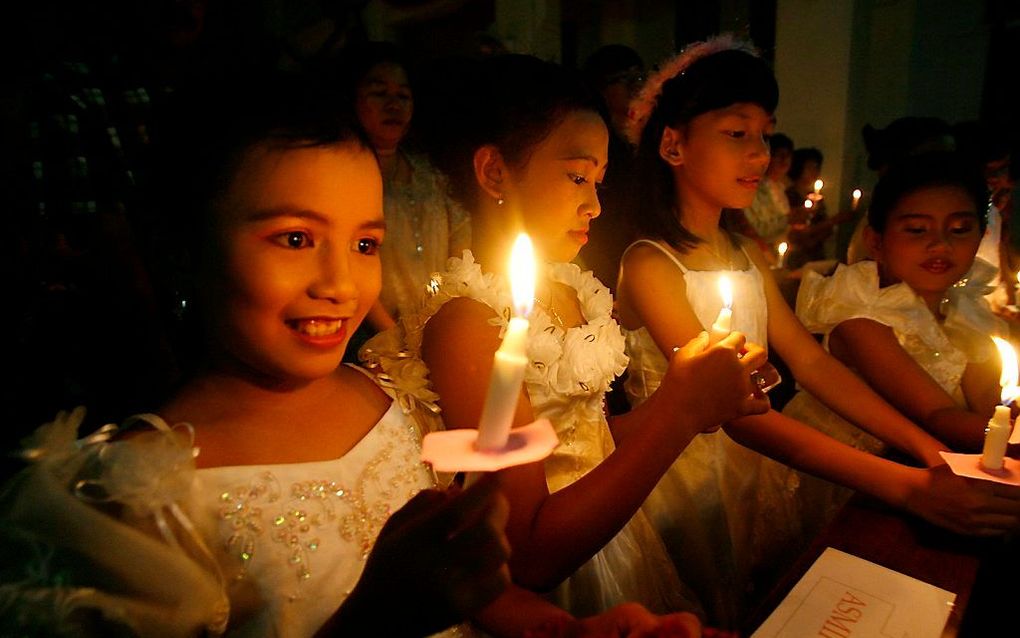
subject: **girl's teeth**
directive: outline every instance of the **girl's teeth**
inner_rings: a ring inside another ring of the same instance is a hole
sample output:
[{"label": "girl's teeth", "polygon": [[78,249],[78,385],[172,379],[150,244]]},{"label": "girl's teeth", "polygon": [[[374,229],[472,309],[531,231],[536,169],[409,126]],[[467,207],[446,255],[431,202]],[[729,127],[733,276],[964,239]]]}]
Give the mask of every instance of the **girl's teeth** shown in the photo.
[{"label": "girl's teeth", "polygon": [[313,321],[301,321],[296,323],[296,328],[299,332],[315,337],[332,335],[338,332],[341,325],[341,321]]}]

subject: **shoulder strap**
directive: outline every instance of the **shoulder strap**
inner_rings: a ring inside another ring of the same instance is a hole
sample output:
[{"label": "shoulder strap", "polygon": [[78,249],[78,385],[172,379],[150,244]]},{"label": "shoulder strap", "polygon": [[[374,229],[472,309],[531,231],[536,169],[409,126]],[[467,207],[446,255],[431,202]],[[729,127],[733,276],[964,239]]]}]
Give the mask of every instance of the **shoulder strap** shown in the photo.
[{"label": "shoulder strap", "polygon": [[635,246],[639,244],[647,244],[654,247],[666,255],[680,270],[684,275],[689,271],[677,258],[674,253],[661,243],[661,241],[656,241],[648,239],[638,239],[628,247],[628,251]]}]

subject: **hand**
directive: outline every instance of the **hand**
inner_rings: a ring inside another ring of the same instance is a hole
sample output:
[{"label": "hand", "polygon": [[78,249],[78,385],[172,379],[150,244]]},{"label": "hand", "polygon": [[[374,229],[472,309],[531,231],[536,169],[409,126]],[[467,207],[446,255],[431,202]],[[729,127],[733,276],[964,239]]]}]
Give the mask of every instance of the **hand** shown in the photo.
[{"label": "hand", "polygon": [[769,410],[768,398],[757,391],[751,380],[751,374],[768,360],[764,351],[759,345],[746,343],[743,334],[733,332],[713,346],[708,348],[708,334],[703,333],[674,352],[660,389],[674,401],[676,412],[696,415],[695,422],[702,424],[701,431],[712,431],[724,422],[743,416],[763,413]]},{"label": "hand", "polygon": [[[367,560],[363,574],[354,590],[324,629],[344,635],[362,629],[393,635],[423,635],[439,631],[472,615],[503,592],[510,580],[506,564],[511,549],[504,533],[509,510],[506,499],[499,493],[496,477],[489,474],[464,491],[454,485],[449,491],[423,490],[391,516],[383,527]],[[401,612],[380,617],[379,610],[387,608],[395,600],[401,601]]]},{"label": "hand", "polygon": [[546,623],[525,633],[524,638],[655,638],[660,637],[683,638],[702,638],[701,625],[697,617],[689,613],[677,613],[664,616],[656,616],[637,603],[626,603],[617,606],[599,615],[583,619],[560,619]]},{"label": "hand", "polygon": [[923,474],[919,487],[908,497],[906,505],[908,510],[937,525],[961,534],[980,536],[991,536],[1014,530],[1020,529],[1020,487],[976,479],[969,479],[958,476],[945,464],[931,468],[915,470]]}]

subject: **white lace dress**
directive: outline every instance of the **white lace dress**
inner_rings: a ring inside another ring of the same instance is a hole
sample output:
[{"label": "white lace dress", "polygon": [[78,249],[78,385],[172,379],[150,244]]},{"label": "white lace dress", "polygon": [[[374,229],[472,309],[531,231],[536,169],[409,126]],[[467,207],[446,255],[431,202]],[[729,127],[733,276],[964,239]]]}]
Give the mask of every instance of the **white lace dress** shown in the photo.
[{"label": "white lace dress", "polygon": [[[575,289],[586,323],[563,332],[540,308],[531,314],[528,345],[530,363],[525,374],[525,385],[536,416],[550,418],[561,443],[544,464],[550,493],[566,487],[593,469],[613,451],[614,445],[604,412],[604,398],[613,378],[626,368],[621,329],[611,316],[612,298],[607,288],[573,264],[549,264],[548,277]],[[612,540],[553,594],[555,603],[579,616],[589,615],[626,601],[640,602],[656,612],[692,609],[661,542],[640,510]],[[402,318],[402,327],[371,339],[362,350],[362,358],[371,363],[380,363],[389,373],[420,380],[428,374],[420,355],[423,326],[449,299],[466,296],[490,307],[498,315],[491,321],[504,331],[510,316],[511,298],[507,284],[490,273],[483,273],[470,251],[464,251],[463,259],[451,258],[444,273],[433,275],[432,294],[426,296],[420,315]],[[468,347],[461,343],[449,347]]]},{"label": "white lace dress", "polygon": [[[737,628],[748,611],[745,596],[753,586],[756,573],[772,569],[800,546],[802,536],[795,498],[800,479],[793,470],[735,442],[723,430],[697,436],[663,477],[643,507],[668,548],[679,573],[701,599],[711,625]],[[704,328],[712,325],[722,306],[718,285],[720,274],[726,274],[733,286],[733,329],[744,333],[749,341],[765,346],[767,342],[767,318],[762,275],[753,265],[743,271],[696,271],[687,269],[668,249],[658,242],[640,240],[631,246],[645,244],[658,248],[671,259],[684,276],[688,302]],[[632,406],[640,405],[658,388],[667,368],[667,361],[645,327],[625,332],[627,353],[630,358],[625,389]],[[751,599],[763,592],[751,592]]]},{"label": "white lace dress", "polygon": [[[6,560],[0,589],[0,634],[14,627],[36,627],[41,635],[84,635],[76,615],[89,610],[145,636],[191,636],[202,632],[243,636],[310,636],[333,614],[355,585],[385,519],[420,490],[435,485],[432,473],[420,460],[420,433],[394,401],[378,423],[347,454],[336,460],[279,465],[195,469],[193,458],[198,453],[178,431],[191,431],[187,424],[170,428],[156,415],[141,416],[153,429],[126,439],[111,442],[116,426],[75,442],[81,411],[39,429],[33,448],[34,464],[4,490],[2,521]],[[459,627],[443,635],[462,635]]]},{"label": "white lace dress", "polygon": [[[839,266],[833,275],[827,277],[808,271],[801,284],[797,301],[797,315],[809,331],[824,336],[823,344],[827,349],[830,333],[844,321],[857,318],[868,319],[892,328],[899,344],[960,406],[967,407],[960,383],[968,363],[984,361],[995,352],[989,336],[1006,334],[1003,323],[992,314],[984,297],[995,274],[995,268],[977,259],[971,272],[949,291],[943,309],[947,319],[940,323],[924,303],[906,283],[881,288],[875,261],[862,261],[849,266]],[[802,421],[847,444],[872,453],[881,453],[886,448],[882,442],[836,414],[809,393],[802,390],[784,407],[784,414]],[[825,523],[851,493],[848,489],[806,476],[801,496],[809,523],[815,528]]]}]

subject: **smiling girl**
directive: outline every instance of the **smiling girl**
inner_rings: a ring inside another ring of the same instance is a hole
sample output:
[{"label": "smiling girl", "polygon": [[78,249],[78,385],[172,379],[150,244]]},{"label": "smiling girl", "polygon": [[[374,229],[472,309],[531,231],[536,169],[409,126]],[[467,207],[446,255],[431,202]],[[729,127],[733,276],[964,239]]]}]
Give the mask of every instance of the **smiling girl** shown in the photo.
[{"label": "smiling girl", "polygon": [[[407,355],[432,377],[446,428],[477,427],[494,355],[509,318],[510,296],[505,269],[512,242],[520,229],[529,232],[542,263],[528,339],[529,363],[514,422],[522,426],[539,417],[549,417],[562,443],[545,462],[505,470],[499,478],[512,508],[507,530],[512,546],[511,570],[515,581],[533,589],[549,590],[567,579],[557,592],[558,600],[574,613],[602,609],[624,600],[638,600],[655,611],[689,607],[660,542],[639,508],[661,475],[694,436],[728,418],[765,409],[763,400],[753,397],[748,375],[763,360],[754,346],[742,360],[736,356],[744,340],[736,334],[709,350],[703,337],[672,356],[662,389],[640,409],[607,422],[603,400],[612,380],[626,365],[621,332],[612,315],[612,296],[594,277],[568,262],[576,256],[600,210],[596,188],[607,166],[608,130],[589,91],[565,69],[526,56],[502,56],[459,75],[468,90],[455,93],[439,138],[437,158],[472,216],[473,249],[434,278],[434,291],[418,317],[405,321],[403,335],[384,335],[362,351],[371,358],[391,359],[407,367]],[[698,401],[710,392],[716,400]]]},{"label": "smiling girl", "polygon": [[743,610],[741,598],[755,582],[755,571],[781,568],[785,555],[796,550],[801,524],[817,524],[824,513],[796,511],[797,476],[750,450],[755,450],[804,471],[872,495],[958,532],[987,534],[1015,528],[1020,520],[1020,492],[957,478],[943,464],[938,452],[947,446],[902,416],[834,357],[825,352],[787,307],[764,259],[754,245],[719,225],[723,209],[748,207],[769,160],[768,137],[779,91],[772,72],[747,44],[726,36],[694,45],[663,67],[633,104],[634,136],[648,194],[635,218],[647,237],[632,245],[623,259],[619,289],[619,312],[631,359],[627,391],[633,405],[639,405],[657,389],[673,344],[691,338],[713,322],[722,305],[717,282],[723,273],[734,283],[733,322],[751,341],[775,348],[801,384],[825,404],[891,446],[916,458],[933,469],[910,468],[857,450],[777,412],[731,420],[714,437],[699,437],[668,473],[645,507],[669,546],[679,568],[700,593],[715,623],[738,626]]}]

